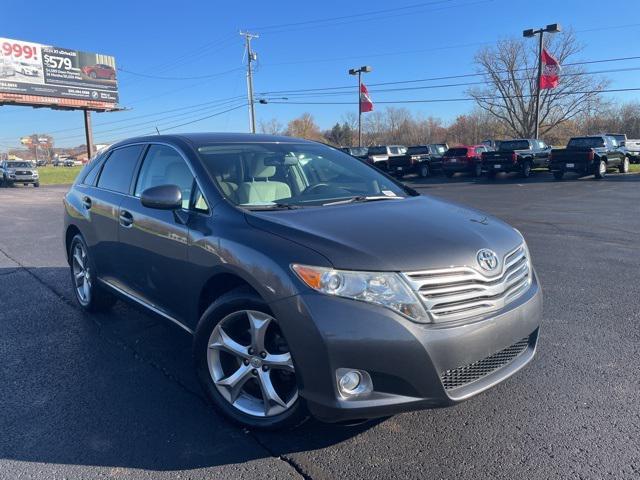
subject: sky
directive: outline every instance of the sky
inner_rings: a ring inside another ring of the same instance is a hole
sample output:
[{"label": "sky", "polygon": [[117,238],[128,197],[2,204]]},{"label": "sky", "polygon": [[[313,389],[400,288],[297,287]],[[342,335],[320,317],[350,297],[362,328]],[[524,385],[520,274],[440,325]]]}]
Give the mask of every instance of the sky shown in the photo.
[{"label": "sky", "polygon": [[[510,37],[521,37],[522,30],[559,22],[563,28],[572,28],[584,49],[573,61],[640,56],[640,0],[535,0],[420,0],[284,1],[256,2],[111,0],[107,2],[49,1],[31,0],[26,10],[24,0],[4,0],[0,22],[0,36],[113,56],[117,59],[120,104],[126,111],[93,114],[95,142],[102,143],[153,132],[216,131],[248,131],[249,125],[246,100],[244,41],[238,30],[248,30],[260,36],[251,43],[258,56],[254,78],[256,98],[266,98],[270,103],[256,105],[256,119],[266,121],[275,118],[283,124],[305,112],[311,113],[323,130],[342,120],[345,113],[357,111],[356,80],[346,72],[351,68],[369,64],[374,69],[363,78],[369,84],[469,74],[474,72],[473,56],[480,48]],[[82,113],[3,105],[0,109],[0,152],[17,145],[20,137],[34,133],[50,133],[58,147],[84,144]],[[404,91],[378,92],[370,86],[373,102],[465,97],[465,86]],[[398,104],[421,116],[435,116],[450,122],[473,107],[472,101]],[[639,67],[637,71],[610,73],[611,89],[640,88],[640,59],[589,66],[589,70]],[[307,97],[305,92],[290,93],[296,90],[351,86],[354,94]],[[613,100],[632,101],[640,99],[640,92],[608,94]],[[455,82],[430,80],[400,86],[432,86]],[[292,102],[354,102],[350,105],[300,105]]]}]

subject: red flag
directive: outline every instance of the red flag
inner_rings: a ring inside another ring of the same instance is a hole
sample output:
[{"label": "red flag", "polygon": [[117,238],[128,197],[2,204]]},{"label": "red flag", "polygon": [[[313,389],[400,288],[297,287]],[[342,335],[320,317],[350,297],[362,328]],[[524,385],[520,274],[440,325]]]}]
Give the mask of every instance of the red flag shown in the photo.
[{"label": "red flag", "polygon": [[559,82],[559,75],[561,68],[558,60],[554,57],[544,48],[541,53],[541,59],[543,67],[542,71],[542,75],[540,79],[540,89],[552,89],[557,87]]},{"label": "red flag", "polygon": [[373,103],[370,97],[367,89],[365,85],[361,83],[360,90],[360,106],[361,112],[369,112],[373,110]]}]

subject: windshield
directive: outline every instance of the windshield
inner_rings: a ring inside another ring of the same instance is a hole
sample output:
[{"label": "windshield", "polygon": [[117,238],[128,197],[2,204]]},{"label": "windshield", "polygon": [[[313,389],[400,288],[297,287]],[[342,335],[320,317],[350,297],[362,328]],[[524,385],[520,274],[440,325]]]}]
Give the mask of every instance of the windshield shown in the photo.
[{"label": "windshield", "polygon": [[499,147],[499,151],[506,151],[525,150],[529,149],[529,142],[526,140],[514,140],[510,141],[504,141],[500,143]]},{"label": "windshield", "polygon": [[602,137],[577,137],[570,139],[567,145],[568,148],[596,148],[604,146],[604,141]]},{"label": "windshield", "polygon": [[8,162],[7,165],[8,168],[32,168],[33,164],[30,162]]},{"label": "windshield", "polygon": [[410,155],[423,154],[428,154],[429,152],[428,147],[424,146],[413,146],[408,148],[406,153]]},{"label": "windshield", "polygon": [[323,205],[338,200],[355,198],[369,200],[365,197],[402,198],[411,194],[393,181],[366,164],[338,150],[317,144],[227,143],[200,146],[198,150],[202,163],[216,183],[223,195],[234,204],[250,208],[271,207],[295,207]]},{"label": "windshield", "polygon": [[466,148],[451,148],[444,154],[449,157],[454,156],[466,156],[467,154],[468,149]]}]

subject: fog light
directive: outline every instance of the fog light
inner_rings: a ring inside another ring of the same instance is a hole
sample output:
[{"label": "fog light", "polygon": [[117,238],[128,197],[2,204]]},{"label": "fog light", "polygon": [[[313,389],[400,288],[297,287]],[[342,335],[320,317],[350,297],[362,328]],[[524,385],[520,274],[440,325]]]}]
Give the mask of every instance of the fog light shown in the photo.
[{"label": "fog light", "polygon": [[339,383],[340,389],[344,392],[348,393],[352,393],[360,386],[361,380],[361,376],[359,372],[355,371],[349,371],[340,378]]},{"label": "fog light", "polygon": [[344,398],[361,395],[372,391],[372,383],[370,375],[365,371],[343,368],[339,368],[336,372],[337,383],[339,394]]}]

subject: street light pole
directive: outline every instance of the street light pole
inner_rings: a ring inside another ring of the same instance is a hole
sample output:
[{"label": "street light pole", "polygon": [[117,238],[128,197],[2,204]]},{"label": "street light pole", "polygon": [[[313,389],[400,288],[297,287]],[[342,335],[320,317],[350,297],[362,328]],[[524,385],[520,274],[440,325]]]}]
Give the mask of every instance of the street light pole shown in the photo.
[{"label": "street light pole", "polygon": [[561,32],[561,28],[559,24],[548,24],[545,28],[537,29],[528,29],[523,31],[523,37],[528,38],[534,37],[535,35],[539,35],[539,42],[537,58],[537,74],[536,91],[535,114],[535,138],[539,139],[539,120],[540,100],[541,90],[540,86],[542,75],[542,61],[543,39],[544,32],[553,33]]},{"label": "street light pole", "polygon": [[362,147],[362,131],[361,124],[362,114],[361,91],[361,87],[362,83],[361,78],[361,74],[371,72],[372,68],[369,66],[363,66],[357,69],[350,69],[349,72],[350,75],[356,75],[357,73],[358,79],[358,147]]}]

